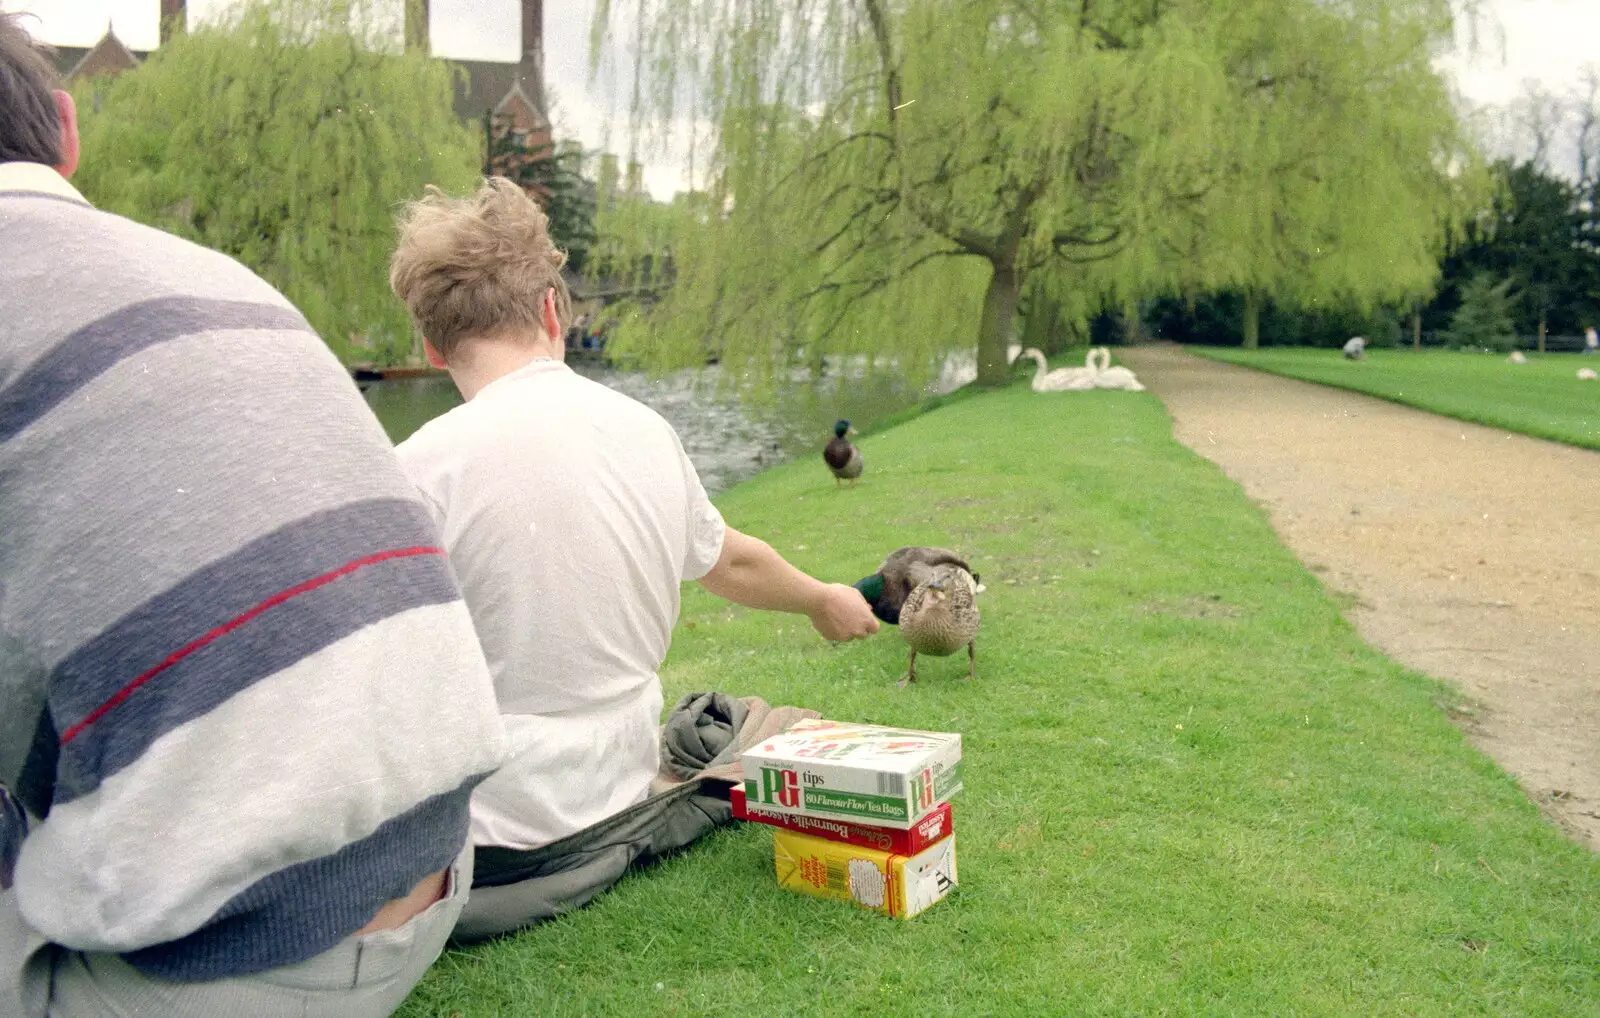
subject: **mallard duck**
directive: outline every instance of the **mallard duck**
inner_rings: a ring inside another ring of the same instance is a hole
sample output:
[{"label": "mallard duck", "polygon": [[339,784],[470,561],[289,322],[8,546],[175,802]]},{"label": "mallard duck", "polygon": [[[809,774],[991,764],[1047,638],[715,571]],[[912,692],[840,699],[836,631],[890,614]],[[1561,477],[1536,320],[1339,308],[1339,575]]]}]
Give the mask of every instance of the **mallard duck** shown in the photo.
[{"label": "mallard duck", "polygon": [[854,584],[870,604],[875,617],[891,625],[898,625],[903,604],[914,589],[931,578],[936,566],[953,565],[971,573],[970,566],[954,552],[944,548],[912,546],[898,549],[887,557],[878,571]]},{"label": "mallard duck", "polygon": [[975,679],[975,640],[980,626],[980,616],[976,601],[979,585],[975,577],[962,566],[947,564],[933,567],[931,576],[911,591],[900,610],[900,631],[910,650],[907,675],[900,685],[917,681],[915,663],[918,653],[941,657],[950,655],[964,645],[969,651],[969,679]]},{"label": "mallard duck", "polygon": [[852,488],[863,471],[864,463],[861,451],[851,443],[847,436],[856,433],[849,421],[842,419],[836,422],[834,429],[835,437],[824,447],[823,458],[836,479],[836,487],[841,480],[850,480]]}]

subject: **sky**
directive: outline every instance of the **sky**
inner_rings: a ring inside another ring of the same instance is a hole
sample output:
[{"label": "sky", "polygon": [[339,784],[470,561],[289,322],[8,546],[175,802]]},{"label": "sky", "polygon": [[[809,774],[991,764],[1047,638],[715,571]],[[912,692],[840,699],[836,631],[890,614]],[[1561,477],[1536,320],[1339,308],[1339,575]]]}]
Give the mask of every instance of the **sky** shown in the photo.
[{"label": "sky", "polygon": [[[1476,104],[1502,104],[1513,101],[1530,79],[1559,94],[1575,85],[1586,63],[1600,64],[1600,0],[1485,0],[1488,20],[1474,55],[1449,56],[1441,64],[1456,76],[1463,93]],[[559,135],[579,137],[586,147],[628,151],[627,102],[630,82],[615,70],[626,54],[616,50],[597,77],[589,74],[588,35],[595,0],[545,0],[545,56],[547,85],[556,101],[555,117]],[[40,20],[29,24],[45,41],[60,45],[90,45],[105,32],[108,22],[132,49],[151,49],[157,41],[158,0],[0,0],[0,8],[33,12]],[[515,61],[519,52],[519,0],[432,0],[431,32],[435,54],[449,57]],[[681,143],[676,153],[644,152],[645,183],[656,197],[665,197],[688,184]],[[203,18],[225,5],[229,0],[189,0],[190,19]]]}]

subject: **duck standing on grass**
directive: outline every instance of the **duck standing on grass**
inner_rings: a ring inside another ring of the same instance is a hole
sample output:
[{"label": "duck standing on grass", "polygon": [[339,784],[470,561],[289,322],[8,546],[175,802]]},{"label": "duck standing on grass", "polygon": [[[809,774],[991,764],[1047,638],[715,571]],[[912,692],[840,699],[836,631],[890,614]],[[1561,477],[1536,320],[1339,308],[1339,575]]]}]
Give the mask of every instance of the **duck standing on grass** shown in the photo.
[{"label": "duck standing on grass", "polygon": [[852,488],[863,471],[864,463],[861,451],[851,443],[847,436],[856,433],[848,420],[841,419],[836,422],[834,429],[835,437],[826,444],[823,454],[823,458],[836,479],[836,488],[839,481],[850,480]]},{"label": "duck standing on grass", "polygon": [[975,599],[979,586],[974,576],[960,565],[934,566],[931,577],[912,591],[901,608],[899,628],[910,649],[907,675],[900,684],[916,682],[915,662],[918,653],[939,657],[948,656],[965,645],[969,653],[969,679],[975,679],[975,641],[981,620]]},{"label": "duck standing on grass", "polygon": [[898,549],[887,557],[877,572],[855,583],[855,587],[869,603],[875,616],[889,625],[898,625],[902,607],[913,590],[932,577],[934,568],[943,565],[953,565],[972,573],[968,563],[951,550],[937,547],[910,546]]},{"label": "duck standing on grass", "polygon": [[910,667],[902,685],[916,680],[914,666],[917,653],[946,657],[965,644],[969,650],[969,677],[975,678],[975,640],[980,620],[974,597],[983,590],[977,574],[954,552],[944,548],[915,546],[900,548],[888,556],[878,571],[854,584],[870,604],[874,615],[884,622],[898,626],[911,651]]}]

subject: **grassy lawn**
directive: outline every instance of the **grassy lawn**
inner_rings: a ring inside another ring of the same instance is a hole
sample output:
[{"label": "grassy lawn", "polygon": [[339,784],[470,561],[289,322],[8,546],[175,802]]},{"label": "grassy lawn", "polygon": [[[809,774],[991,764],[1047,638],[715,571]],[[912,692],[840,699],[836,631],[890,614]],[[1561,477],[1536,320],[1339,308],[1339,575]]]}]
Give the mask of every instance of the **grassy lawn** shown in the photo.
[{"label": "grassy lawn", "polygon": [[867,643],[829,647],[793,618],[735,610],[692,588],[664,676],[669,696],[712,688],[817,708],[830,717],[964,732],[966,791],[955,801],[961,883],[950,899],[906,923],[777,890],[767,828],[731,828],[662,865],[632,876],[590,908],[512,938],[445,956],[399,1014],[403,1016],[1018,1016],[1593,1016],[1600,1003],[1600,858],[1564,840],[1499,768],[1466,744],[1445,713],[1453,699],[1438,683],[1398,666],[1361,642],[1334,600],[1276,539],[1263,515],[1215,468],[1172,441],[1165,409],[1150,395],[1109,392],[1038,396],[1021,387],[958,401],[862,440],[868,471],[857,490],[837,490],[818,457],[767,472],[718,499],[731,524],[765,537],[798,564],[822,576],[853,582],[899,544],[942,543],[967,552],[987,584],[976,684],[960,682],[966,658],[919,660],[920,684],[898,690],[905,649],[893,629]]},{"label": "grassy lawn", "polygon": [[1338,350],[1295,348],[1268,348],[1255,351],[1190,346],[1190,352],[1299,379],[1355,390],[1448,416],[1588,448],[1600,450],[1600,382],[1577,380],[1576,371],[1584,366],[1600,369],[1600,359],[1573,354],[1529,355],[1529,364],[1511,365],[1500,355],[1453,352],[1369,349],[1366,362],[1346,362]]}]

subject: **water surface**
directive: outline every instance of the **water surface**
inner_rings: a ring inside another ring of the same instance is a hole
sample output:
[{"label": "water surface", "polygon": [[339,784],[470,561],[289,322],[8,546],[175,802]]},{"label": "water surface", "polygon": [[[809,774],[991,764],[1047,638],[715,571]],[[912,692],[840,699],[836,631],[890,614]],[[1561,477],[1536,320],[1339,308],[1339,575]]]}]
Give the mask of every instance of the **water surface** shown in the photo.
[{"label": "water surface", "polygon": [[[830,437],[835,419],[847,418],[861,429],[900,411],[933,394],[949,391],[970,378],[970,366],[954,360],[934,383],[917,388],[890,371],[867,372],[863,363],[833,365],[819,382],[798,375],[788,389],[760,402],[738,398],[721,386],[717,367],[681,372],[657,378],[642,373],[618,371],[608,365],[576,361],[571,364],[577,372],[652,407],[674,427],[708,491],[716,493],[790,458],[815,454],[821,471],[820,450]],[[366,399],[394,441],[402,441],[428,421],[462,402],[452,383],[443,375],[373,383],[365,392]]]}]

